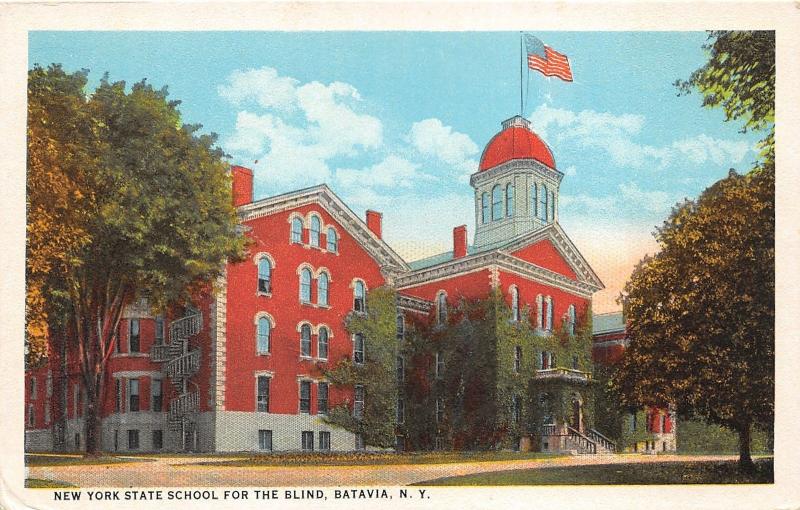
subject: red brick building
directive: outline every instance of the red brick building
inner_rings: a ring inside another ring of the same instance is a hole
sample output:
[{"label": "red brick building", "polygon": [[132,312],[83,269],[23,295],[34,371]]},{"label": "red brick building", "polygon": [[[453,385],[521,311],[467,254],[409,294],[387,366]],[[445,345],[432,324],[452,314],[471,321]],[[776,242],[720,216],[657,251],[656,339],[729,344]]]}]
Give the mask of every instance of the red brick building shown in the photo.
[{"label": "red brick building", "polygon": [[[201,451],[294,450],[350,450],[364,447],[359,437],[324,422],[326,410],[337,404],[363,405],[363,396],[354,390],[334,389],[319,373],[332,360],[350,356],[357,364],[370,340],[348,333],[344,321],[350,312],[363,310],[369,290],[388,284],[399,292],[398,313],[434,314],[462,298],[479,299],[499,289],[512,312],[513,321],[528,320],[544,338],[559,328],[574,328],[590,309],[592,294],[604,286],[558,223],[558,196],[562,175],[548,146],[531,129],[528,121],[518,116],[503,122],[501,131],[487,144],[476,172],[471,177],[476,225],[473,243],[469,245],[466,225],[453,228],[453,251],[406,263],[382,238],[381,213],[370,211],[360,218],[325,184],[254,201],[252,172],[245,167],[232,166],[233,194],[243,231],[252,241],[246,261],[228,264],[214,291],[179,313],[155,315],[143,302],[128,307],[119,329],[119,348],[109,361],[109,396],[103,404],[103,450],[116,451],[191,450]],[[82,449],[84,402],[76,364],[70,355],[62,358],[55,338],[49,365],[26,374],[26,448],[31,449]],[[599,442],[581,416],[582,394],[589,387],[591,368],[556,359],[548,352],[533,352],[537,360],[536,378],[576,383],[573,416],[554,418],[548,433]]]}]

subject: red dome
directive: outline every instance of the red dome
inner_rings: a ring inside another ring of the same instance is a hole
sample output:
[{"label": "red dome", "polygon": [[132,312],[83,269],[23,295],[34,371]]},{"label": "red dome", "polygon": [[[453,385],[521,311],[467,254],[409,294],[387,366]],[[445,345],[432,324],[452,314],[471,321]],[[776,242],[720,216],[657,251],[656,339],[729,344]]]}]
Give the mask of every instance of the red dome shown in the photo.
[{"label": "red dome", "polygon": [[484,171],[506,162],[517,159],[534,159],[551,168],[555,169],[555,164],[553,156],[546,144],[529,128],[529,121],[518,116],[503,122],[504,129],[492,138],[483,151],[478,171]]}]

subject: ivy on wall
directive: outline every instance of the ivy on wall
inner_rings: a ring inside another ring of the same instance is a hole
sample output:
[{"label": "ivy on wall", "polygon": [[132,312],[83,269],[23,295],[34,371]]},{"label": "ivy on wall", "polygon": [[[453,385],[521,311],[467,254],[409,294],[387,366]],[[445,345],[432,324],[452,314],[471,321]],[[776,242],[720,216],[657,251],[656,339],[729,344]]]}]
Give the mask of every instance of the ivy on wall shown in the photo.
[{"label": "ivy on wall", "polygon": [[396,305],[396,292],[386,286],[372,290],[367,297],[366,313],[351,312],[346,319],[347,330],[352,335],[359,333],[365,336],[364,362],[358,365],[349,358],[342,359],[331,368],[322,372],[334,387],[344,387],[351,389],[358,384],[364,387],[364,408],[361,418],[354,417],[353,402],[347,401],[330,409],[326,421],[363,437],[365,444],[384,448],[393,446],[396,426],[396,406],[398,391],[397,379],[395,375],[395,364],[399,349],[397,340]]}]

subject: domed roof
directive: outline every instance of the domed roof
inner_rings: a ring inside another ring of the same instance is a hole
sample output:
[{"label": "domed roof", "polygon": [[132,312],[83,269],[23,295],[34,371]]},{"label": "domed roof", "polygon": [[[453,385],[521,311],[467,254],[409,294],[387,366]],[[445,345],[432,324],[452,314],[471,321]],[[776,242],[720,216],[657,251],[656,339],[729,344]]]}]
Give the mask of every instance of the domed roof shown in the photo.
[{"label": "domed roof", "polygon": [[554,157],[546,144],[530,128],[530,122],[518,115],[502,122],[503,129],[490,140],[483,152],[479,166],[479,171],[484,171],[506,162],[517,159],[534,159],[555,170]]}]

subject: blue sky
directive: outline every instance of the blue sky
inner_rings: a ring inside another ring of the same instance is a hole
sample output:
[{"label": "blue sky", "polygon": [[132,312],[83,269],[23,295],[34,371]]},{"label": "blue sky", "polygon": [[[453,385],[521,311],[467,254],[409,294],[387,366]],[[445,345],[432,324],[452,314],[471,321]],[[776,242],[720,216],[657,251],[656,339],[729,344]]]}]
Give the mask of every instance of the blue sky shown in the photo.
[{"label": "blue sky", "polygon": [[[255,169],[257,198],[326,181],[359,215],[367,208],[383,211],[385,239],[410,260],[450,248],[452,227],[466,223],[471,236],[474,230],[472,194],[468,180],[486,143],[499,129],[502,120],[519,113],[520,61],[519,32],[30,32],[29,64],[62,63],[69,71],[88,67],[92,85],[108,70],[111,80],[137,81],[144,78],[158,87],[168,85],[171,99],[179,99],[184,120],[220,134],[220,144],[235,162]],[[650,232],[665,218],[676,201],[695,196],[733,167],[743,171],[751,167],[759,134],[740,134],[738,124],[723,122],[722,111],[703,109],[698,94],[678,98],[673,83],[704,63],[704,32],[535,32],[542,41],[569,57],[575,81],[569,84],[531,71],[524,114],[554,151],[557,166],[564,174],[559,209],[561,223],[608,287],[595,296],[595,312],[618,309],[614,301],[637,259],[656,248]]]}]

